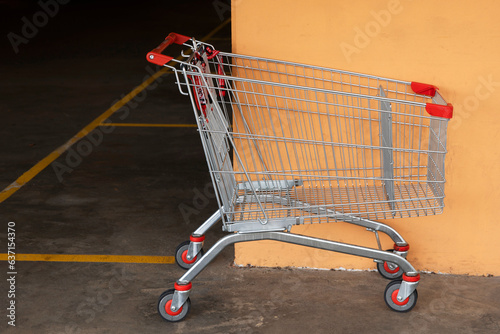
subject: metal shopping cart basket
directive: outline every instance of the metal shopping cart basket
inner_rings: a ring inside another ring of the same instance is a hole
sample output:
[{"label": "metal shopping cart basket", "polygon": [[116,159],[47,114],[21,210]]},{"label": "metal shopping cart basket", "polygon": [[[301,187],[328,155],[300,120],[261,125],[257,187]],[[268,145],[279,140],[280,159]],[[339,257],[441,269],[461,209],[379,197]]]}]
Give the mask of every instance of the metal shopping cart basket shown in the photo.
[{"label": "metal shopping cart basket", "polygon": [[[216,51],[213,46],[182,35],[172,33],[146,57],[152,63],[169,67],[175,75],[180,92],[190,98],[219,206],[218,210],[190,235],[190,240],[180,244],[176,251],[176,262],[187,271],[175,284],[175,288],[162,294],[158,306],[159,313],[166,321],[179,321],[187,316],[190,306],[191,282],[223,248],[231,244],[259,240],[273,240],[374,259],[381,275],[391,280],[384,292],[385,303],[393,310],[403,312],[411,310],[416,303],[419,274],[406,259],[409,245],[398,232],[389,226],[374,220],[434,215],[441,213],[444,206],[444,165],[447,123],[452,116],[453,106],[445,102],[435,86],[413,82],[408,82],[314,66]],[[344,222],[360,226],[375,234],[379,249],[343,243],[290,233],[294,225],[330,222]],[[227,234],[203,254],[202,248],[206,231],[220,220]],[[165,48],[173,43],[189,47],[190,52],[177,59],[162,54]],[[394,242],[393,250],[382,250],[379,233],[386,233]]]}]

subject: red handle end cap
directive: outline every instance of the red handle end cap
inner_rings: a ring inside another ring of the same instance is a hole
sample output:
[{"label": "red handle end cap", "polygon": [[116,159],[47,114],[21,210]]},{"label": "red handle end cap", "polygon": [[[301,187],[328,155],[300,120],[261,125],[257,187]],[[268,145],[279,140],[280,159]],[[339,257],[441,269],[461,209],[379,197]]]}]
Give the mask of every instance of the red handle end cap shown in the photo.
[{"label": "red handle end cap", "polygon": [[453,115],[453,105],[449,103],[446,105],[441,105],[429,103],[427,103],[425,108],[428,113],[432,116],[444,118],[451,119]]},{"label": "red handle end cap", "polygon": [[438,89],[436,86],[428,84],[415,82],[411,82],[411,87],[414,93],[427,96],[434,97]]}]

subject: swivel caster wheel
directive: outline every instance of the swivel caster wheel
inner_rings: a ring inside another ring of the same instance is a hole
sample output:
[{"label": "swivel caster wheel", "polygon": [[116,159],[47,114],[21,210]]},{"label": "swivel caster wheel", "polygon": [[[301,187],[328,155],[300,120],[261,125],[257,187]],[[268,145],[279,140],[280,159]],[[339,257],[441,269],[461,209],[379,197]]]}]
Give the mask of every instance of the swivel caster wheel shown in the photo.
[{"label": "swivel caster wheel", "polygon": [[189,312],[190,308],[190,301],[189,297],[182,307],[178,310],[174,312],[170,309],[175,289],[169,289],[162,294],[159,299],[158,306],[158,311],[161,317],[165,320],[169,322],[176,322],[184,320]]},{"label": "swivel caster wheel", "polygon": [[401,286],[402,280],[396,280],[389,282],[385,290],[384,296],[387,306],[394,311],[399,312],[409,312],[416,304],[418,297],[417,289],[415,290],[403,301],[398,301],[397,298],[398,293]]},{"label": "swivel caster wheel", "polygon": [[175,252],[175,262],[182,268],[186,270],[190,268],[202,257],[204,253],[203,249],[201,249],[197,256],[190,260],[187,259],[187,254],[190,242],[191,241],[185,241],[178,245]]}]

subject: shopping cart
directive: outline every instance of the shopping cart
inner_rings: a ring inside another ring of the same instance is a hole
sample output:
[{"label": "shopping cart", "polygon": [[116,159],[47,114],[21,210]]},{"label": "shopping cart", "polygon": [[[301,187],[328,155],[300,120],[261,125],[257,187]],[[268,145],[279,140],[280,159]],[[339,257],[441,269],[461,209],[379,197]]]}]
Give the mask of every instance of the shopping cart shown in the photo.
[{"label": "shopping cart", "polygon": [[[224,247],[234,243],[261,240],[273,240],[374,259],[381,276],[391,280],[384,292],[385,303],[393,310],[403,312],[411,310],[417,302],[417,286],[421,276],[406,259],[410,247],[400,234],[389,226],[374,220],[441,214],[444,206],[444,167],[447,121],[452,117],[453,107],[445,102],[435,86],[413,82],[408,82],[302,64],[220,52],[211,45],[172,32],[159,46],[147,55],[148,62],[169,67],[175,75],[179,91],[190,98],[218,203],[220,208],[190,236],[190,240],[179,245],[175,253],[176,262],[187,271],[174,285],[175,289],[164,292],[160,297],[158,307],[160,315],[167,321],[179,321],[185,318],[190,308],[191,282],[216,256]],[[375,234],[378,249],[326,240],[292,233],[292,227],[298,224],[344,222],[360,226]],[[220,220],[227,234],[203,254],[204,234]],[[171,43],[189,47],[189,52],[176,59],[161,54]],[[391,250],[382,250],[379,233],[387,234],[395,243]]]}]

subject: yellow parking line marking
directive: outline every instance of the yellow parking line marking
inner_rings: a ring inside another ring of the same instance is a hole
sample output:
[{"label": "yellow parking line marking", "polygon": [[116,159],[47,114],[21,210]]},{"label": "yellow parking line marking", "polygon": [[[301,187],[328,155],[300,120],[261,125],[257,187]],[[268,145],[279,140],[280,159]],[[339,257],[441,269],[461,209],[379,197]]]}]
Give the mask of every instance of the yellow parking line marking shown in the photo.
[{"label": "yellow parking line marking", "polygon": [[192,127],[196,128],[198,126],[195,124],[158,124],[138,123],[105,123],[100,126],[104,126],[108,127],[112,126],[123,127],[188,127]]},{"label": "yellow parking line marking", "polygon": [[[64,144],[52,152],[19,177],[19,178],[0,192],[0,204],[7,199],[27,183],[53,162],[78,141],[92,131],[115,112],[125,105],[152,83],[159,77],[170,71],[168,68],[164,67],[147,79],[140,85],[133,89],[133,90],[86,126],[79,132]],[[227,19],[207,35],[200,40],[206,41],[231,21]]]},{"label": "yellow parking line marking", "polygon": [[[51,262],[80,262],[111,263],[138,263],[161,264],[172,264],[176,262],[173,256],[142,256],[120,255],[86,255],[64,254],[15,254],[15,261]],[[0,261],[8,261],[8,254],[0,254]]]}]

